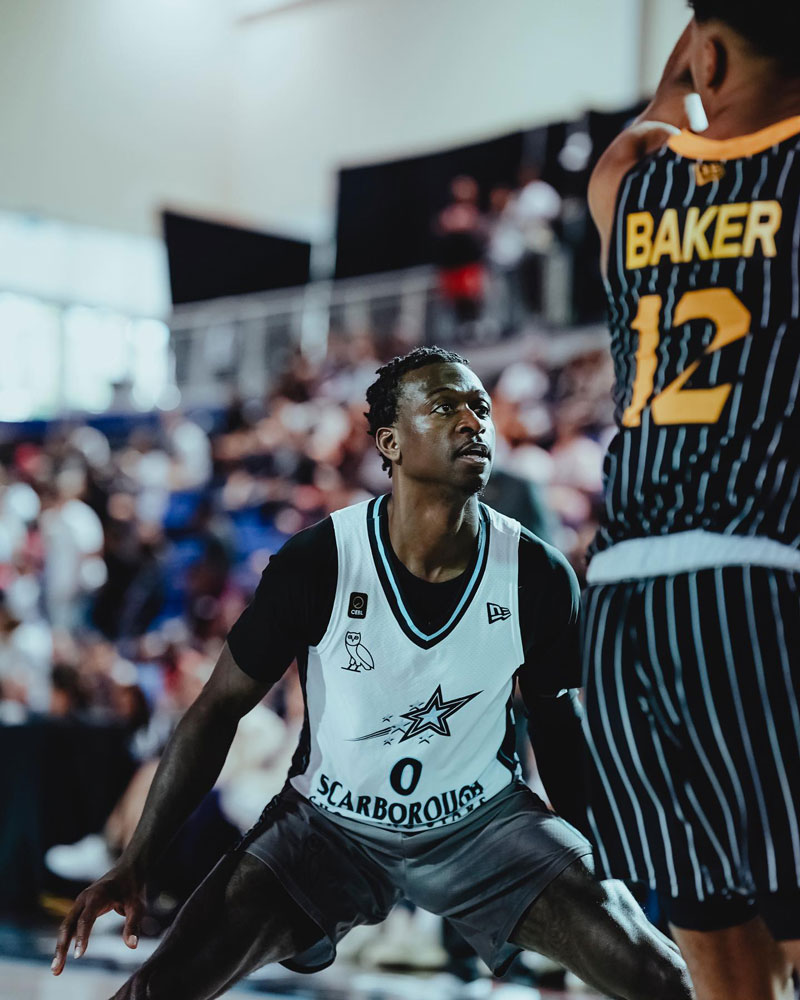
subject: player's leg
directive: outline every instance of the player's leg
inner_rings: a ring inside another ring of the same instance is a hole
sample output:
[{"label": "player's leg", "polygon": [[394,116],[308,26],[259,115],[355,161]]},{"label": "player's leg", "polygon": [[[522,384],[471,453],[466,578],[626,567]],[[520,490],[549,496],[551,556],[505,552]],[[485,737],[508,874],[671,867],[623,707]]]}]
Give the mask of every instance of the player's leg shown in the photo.
[{"label": "player's leg", "polygon": [[[788,720],[777,720],[783,725],[784,735],[779,751],[788,771],[795,776],[800,758],[800,707],[798,700],[797,656],[799,623],[797,614],[800,579],[796,573],[782,579],[778,574],[770,576],[769,583],[780,649],[782,670],[786,683],[788,711],[793,724],[790,728]],[[800,977],[800,890],[796,882],[793,886],[788,877],[783,877],[788,891],[759,898],[759,909],[772,934],[779,943],[785,956]],[[784,850],[788,855],[790,847],[794,855],[796,874],[800,874],[797,856],[797,840],[794,830],[790,830],[789,845],[784,841]],[[791,794],[794,802],[798,802],[798,795],[794,787]]]},{"label": "player's leg", "polygon": [[512,784],[462,822],[447,828],[446,837],[433,831],[420,834],[408,845],[405,892],[420,905],[449,919],[496,975],[502,975],[520,949],[536,950],[569,968],[606,995],[625,1000],[689,1000],[692,996],[687,970],[676,946],[652,926],[623,884],[616,881],[600,882],[594,877],[590,846],[577,830],[551,812],[540,799],[524,786]]},{"label": "player's leg", "polygon": [[335,958],[336,943],[346,929],[361,923],[377,923],[384,919],[400,895],[384,865],[288,785],[267,807],[258,822],[231,854],[226,855],[186,904],[157,951],[118,993],[113,1000],[212,1000],[252,970],[271,962],[287,962],[304,972],[324,967]]},{"label": "player's leg", "polygon": [[157,950],[115,995],[114,1000],[208,1000],[221,995],[235,982],[263,964],[285,960],[310,948],[323,933],[293,900],[267,866],[256,857],[237,851],[224,857],[188,900]]},{"label": "player's leg", "polygon": [[[790,960],[777,942],[800,937],[796,803],[800,789],[800,709],[797,702],[798,664],[794,651],[800,638],[800,620],[794,575],[756,567],[729,567],[687,575],[696,670],[687,671],[693,653],[679,636],[675,641],[680,648],[684,680],[683,716],[691,721],[696,744],[705,750],[718,781],[725,774],[713,756],[716,746],[725,750],[724,768],[731,774],[733,795],[725,794],[692,778],[697,800],[707,812],[715,792],[736,826],[737,837],[728,837],[727,857],[734,876],[713,881],[730,885],[747,881],[772,890],[757,895],[751,911],[720,922],[718,912],[706,917],[713,899],[691,904],[680,893],[667,912],[701,1000],[772,1000],[793,997]],[[711,819],[722,845],[724,825]],[[676,602],[676,620],[687,618]],[[695,677],[706,685],[698,689]]]},{"label": "player's leg", "polygon": [[788,941],[781,941],[780,945],[784,955],[796,971],[800,974],[800,939]]},{"label": "player's leg", "polygon": [[617,881],[598,882],[584,858],[567,867],[537,898],[517,925],[511,937],[512,942],[526,949],[536,951],[562,964],[592,987],[619,1000],[689,1000],[693,995],[686,968],[675,946],[651,924],[624,885]]},{"label": "player's leg", "polygon": [[673,932],[689,968],[696,992],[697,1000],[793,1000],[794,994],[790,963],[759,916],[744,924],[717,931],[683,930],[673,926]]},{"label": "player's leg", "polygon": [[786,959],[800,975],[800,889],[794,889],[787,892],[762,894],[758,896],[756,901],[759,912],[774,939],[778,942]]}]

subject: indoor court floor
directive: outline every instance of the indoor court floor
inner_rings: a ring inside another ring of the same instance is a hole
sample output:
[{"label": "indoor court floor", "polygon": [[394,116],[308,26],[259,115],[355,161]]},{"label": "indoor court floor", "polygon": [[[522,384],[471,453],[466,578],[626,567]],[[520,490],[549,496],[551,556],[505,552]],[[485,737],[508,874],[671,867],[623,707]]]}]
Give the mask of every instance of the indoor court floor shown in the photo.
[{"label": "indoor court floor", "polygon": [[[293,975],[280,968],[269,967],[225,995],[235,998],[271,998],[275,1000],[424,1000],[554,1000],[599,1000],[595,994],[555,992],[482,979],[469,984],[460,983],[456,978],[442,973],[427,978],[343,968],[331,969],[311,977]],[[67,969],[58,979],[52,976],[46,963],[0,958],[0,1000],[109,1000],[125,978],[120,971],[112,972],[95,965]]]},{"label": "indoor court floor", "polygon": [[[340,956],[332,967],[310,976],[290,972],[277,964],[260,969],[226,996],[242,998],[270,997],[274,1000],[442,1000],[598,1000],[597,996],[578,989],[567,993],[543,989],[539,990],[520,983],[492,979],[482,976],[467,984],[448,972],[402,973],[363,968]],[[70,960],[60,978],[53,977],[49,969],[55,932],[22,928],[8,923],[0,924],[0,1000],[109,1000],[131,971],[155,949],[157,941],[143,939],[135,954],[125,948],[107,916],[98,922],[86,955],[79,961]]]}]

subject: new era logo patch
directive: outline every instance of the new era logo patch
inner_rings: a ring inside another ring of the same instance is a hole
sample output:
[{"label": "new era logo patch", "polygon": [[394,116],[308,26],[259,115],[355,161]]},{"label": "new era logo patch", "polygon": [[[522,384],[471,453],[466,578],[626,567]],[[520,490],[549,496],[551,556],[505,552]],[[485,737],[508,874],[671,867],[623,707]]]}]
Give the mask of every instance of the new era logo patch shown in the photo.
[{"label": "new era logo patch", "polygon": [[699,162],[695,164],[695,172],[696,182],[698,186],[702,186],[724,178],[726,171],[724,165],[718,162]]},{"label": "new era logo patch", "polygon": [[349,618],[365,619],[367,611],[368,595],[365,593],[355,592],[351,592],[349,600],[348,613]]},{"label": "new era logo patch", "polygon": [[487,603],[488,620],[490,624],[508,619],[511,615],[511,613],[509,609],[493,603]]}]

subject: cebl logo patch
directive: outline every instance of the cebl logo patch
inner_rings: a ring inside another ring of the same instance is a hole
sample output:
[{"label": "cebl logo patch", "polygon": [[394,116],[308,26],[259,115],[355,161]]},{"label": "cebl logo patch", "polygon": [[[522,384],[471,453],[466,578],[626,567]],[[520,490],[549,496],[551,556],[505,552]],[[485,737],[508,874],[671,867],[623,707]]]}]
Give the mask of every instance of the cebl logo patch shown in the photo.
[{"label": "cebl logo patch", "polygon": [[366,593],[352,592],[349,599],[348,616],[352,618],[365,619],[367,611],[368,595]]},{"label": "cebl logo patch", "polygon": [[509,609],[493,603],[487,603],[488,620],[490,624],[510,618],[511,614]]}]

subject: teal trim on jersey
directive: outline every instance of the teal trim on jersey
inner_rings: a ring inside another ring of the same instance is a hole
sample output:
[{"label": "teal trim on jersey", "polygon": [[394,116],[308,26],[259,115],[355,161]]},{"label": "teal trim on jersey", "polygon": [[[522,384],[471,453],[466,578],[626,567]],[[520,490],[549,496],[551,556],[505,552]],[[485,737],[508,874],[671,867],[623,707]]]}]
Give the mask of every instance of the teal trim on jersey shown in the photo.
[{"label": "teal trim on jersey", "polygon": [[475,585],[484,567],[484,557],[487,535],[483,511],[481,509],[478,549],[478,555],[473,573],[458,604],[446,624],[432,634],[426,634],[417,628],[405,606],[382,541],[380,526],[380,507],[387,496],[383,495],[377,499],[373,511],[374,535],[385,573],[393,592],[399,609],[408,627],[416,636],[425,641],[432,641],[449,630],[473,595]]}]

